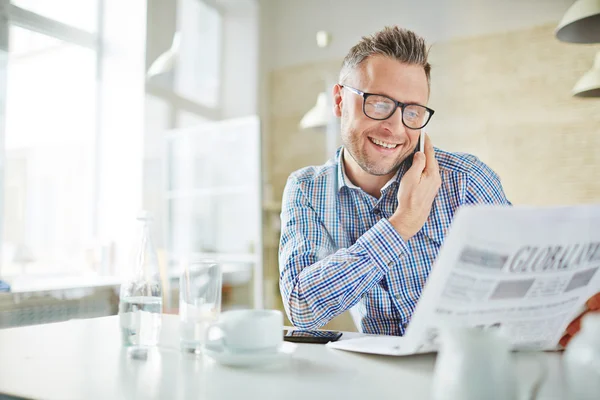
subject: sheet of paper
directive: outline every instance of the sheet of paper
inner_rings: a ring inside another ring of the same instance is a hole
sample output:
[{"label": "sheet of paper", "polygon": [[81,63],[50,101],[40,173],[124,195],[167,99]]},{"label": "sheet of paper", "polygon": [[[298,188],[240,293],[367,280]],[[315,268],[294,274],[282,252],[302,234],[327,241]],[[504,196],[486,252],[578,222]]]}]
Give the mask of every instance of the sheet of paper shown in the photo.
[{"label": "sheet of paper", "polygon": [[406,339],[402,337],[386,336],[370,336],[328,343],[327,346],[335,349],[356,352],[374,354],[399,356],[402,355],[414,354],[413,348],[407,344]]},{"label": "sheet of paper", "polygon": [[461,208],[456,215],[419,300],[405,336],[418,343],[416,349],[420,352],[438,350],[440,331],[449,326],[469,326],[484,330],[501,329],[509,337],[514,350],[554,350],[566,327],[580,311],[584,302],[600,289],[600,208],[596,204],[570,207],[530,207],[474,206]]},{"label": "sheet of paper", "polygon": [[554,350],[566,327],[580,312],[587,299],[600,290],[600,205],[586,205],[565,207],[489,206],[463,206],[456,214],[429,276],[404,336],[400,337],[374,336],[332,343],[330,347],[343,350],[386,355],[402,355],[438,351],[441,331],[450,326],[463,326],[487,330],[501,329],[507,334],[514,350]]}]

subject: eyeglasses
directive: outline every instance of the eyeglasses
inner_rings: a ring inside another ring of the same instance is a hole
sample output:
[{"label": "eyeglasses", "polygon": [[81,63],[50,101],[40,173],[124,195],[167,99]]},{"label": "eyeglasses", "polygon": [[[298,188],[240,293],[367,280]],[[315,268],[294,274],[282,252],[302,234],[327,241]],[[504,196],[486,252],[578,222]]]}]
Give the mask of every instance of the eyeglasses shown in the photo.
[{"label": "eyeglasses", "polygon": [[410,129],[420,129],[427,125],[435,110],[418,104],[406,104],[395,100],[387,96],[379,94],[366,93],[354,88],[348,86],[340,85],[340,87],[345,88],[358,95],[362,96],[363,100],[363,111],[366,116],[374,120],[385,120],[389,118],[393,115],[397,108],[400,108],[402,112],[402,121],[405,126]]}]

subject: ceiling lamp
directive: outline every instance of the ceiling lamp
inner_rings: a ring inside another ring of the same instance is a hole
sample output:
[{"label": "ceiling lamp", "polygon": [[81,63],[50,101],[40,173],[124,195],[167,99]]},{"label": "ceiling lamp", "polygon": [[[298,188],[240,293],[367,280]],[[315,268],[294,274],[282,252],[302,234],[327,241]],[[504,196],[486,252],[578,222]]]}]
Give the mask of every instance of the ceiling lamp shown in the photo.
[{"label": "ceiling lamp", "polygon": [[555,32],[557,38],[564,42],[589,44],[594,43],[600,43],[600,0],[577,0],[567,11],[558,26]]}]

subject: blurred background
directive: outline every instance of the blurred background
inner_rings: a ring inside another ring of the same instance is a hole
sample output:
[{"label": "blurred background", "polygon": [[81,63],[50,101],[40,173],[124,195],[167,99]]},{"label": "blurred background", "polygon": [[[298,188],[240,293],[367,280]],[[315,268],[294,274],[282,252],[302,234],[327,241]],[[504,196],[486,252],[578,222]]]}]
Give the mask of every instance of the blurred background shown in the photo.
[{"label": "blurred background", "polygon": [[[223,309],[254,307],[283,309],[279,294],[277,258],[282,191],[289,174],[303,166],[323,164],[340,144],[338,122],[330,112],[330,91],[346,53],[360,38],[391,24],[414,30],[429,42],[432,75],[430,107],[437,111],[427,130],[438,148],[474,153],[498,173],[513,204],[558,205],[600,201],[600,57],[599,18],[577,16],[599,2],[564,0],[368,0],[0,0],[0,290],[0,328],[113,314],[117,311],[119,282],[131,265],[129,253],[134,241],[135,216],[141,208],[153,213],[152,235],[159,257],[164,290],[164,312],[178,313],[178,281],[183,261],[210,257],[218,260],[224,269]],[[573,34],[587,32],[580,28],[558,31],[559,26],[582,19],[598,40],[575,40]],[[333,320],[327,328],[356,330],[349,315]]]}]

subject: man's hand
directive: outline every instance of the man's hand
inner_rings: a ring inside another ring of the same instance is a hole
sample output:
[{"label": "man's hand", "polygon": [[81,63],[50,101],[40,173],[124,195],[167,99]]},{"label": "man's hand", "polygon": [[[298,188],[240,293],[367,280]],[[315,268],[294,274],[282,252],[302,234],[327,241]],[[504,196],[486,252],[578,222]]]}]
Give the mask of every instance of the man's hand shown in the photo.
[{"label": "man's hand", "polygon": [[564,336],[560,339],[559,344],[564,347],[566,347],[568,343],[575,334],[580,330],[581,324],[581,318],[586,314],[590,312],[600,312],[600,292],[590,298],[586,303],[586,310],[579,316],[572,321],[566,329]]},{"label": "man's hand", "polygon": [[414,153],[412,167],[406,172],[402,178],[398,192],[398,206],[396,211],[389,219],[390,222],[406,242],[411,238],[422,228],[430,213],[433,202],[437,194],[441,184],[441,179],[439,171],[439,166],[435,157],[435,152],[431,141],[426,134],[424,154],[421,152]]}]

